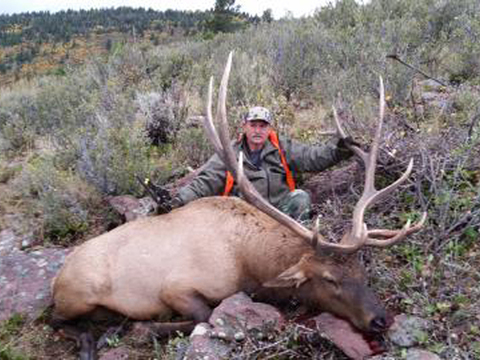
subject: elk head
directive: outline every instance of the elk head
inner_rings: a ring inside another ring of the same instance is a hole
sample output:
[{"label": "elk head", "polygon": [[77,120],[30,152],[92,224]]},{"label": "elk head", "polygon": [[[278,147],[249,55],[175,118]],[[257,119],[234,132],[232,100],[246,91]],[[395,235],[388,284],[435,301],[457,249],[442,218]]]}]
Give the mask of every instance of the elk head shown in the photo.
[{"label": "elk head", "polygon": [[[205,123],[207,134],[217,153],[233,176],[245,200],[287,228],[295,235],[303,239],[314,248],[316,252],[306,253],[298,263],[263,285],[267,287],[284,287],[297,288],[298,297],[316,307],[347,319],[362,331],[377,332],[385,330],[387,326],[386,311],[380,304],[370,288],[365,285],[364,269],[357,263],[357,258],[351,256],[364,246],[386,247],[397,243],[422,227],[426,218],[426,212],[418,222],[412,225],[409,220],[400,230],[376,229],[368,229],[364,221],[364,215],[367,208],[393,192],[407,179],[413,167],[413,158],[409,163],[407,169],[400,178],[390,185],[380,190],[375,189],[374,182],[376,163],[383,122],[385,105],[383,81],[380,77],[380,96],[379,119],[374,140],[368,153],[356,146],[351,146],[351,150],[362,160],[365,166],[365,175],[364,190],[354,209],[351,229],[346,232],[339,242],[328,241],[320,234],[318,220],[313,231],[291,218],[268,203],[257,191],[243,173],[243,154],[240,152],[238,162],[229,137],[226,110],[226,101],[227,87],[232,58],[230,53],[220,85],[216,117],[219,128],[218,134],[213,122],[212,109],[212,95],[213,79],[210,80]],[[333,108],[337,134],[342,138],[346,135]],[[337,255],[330,256],[331,252]]]}]

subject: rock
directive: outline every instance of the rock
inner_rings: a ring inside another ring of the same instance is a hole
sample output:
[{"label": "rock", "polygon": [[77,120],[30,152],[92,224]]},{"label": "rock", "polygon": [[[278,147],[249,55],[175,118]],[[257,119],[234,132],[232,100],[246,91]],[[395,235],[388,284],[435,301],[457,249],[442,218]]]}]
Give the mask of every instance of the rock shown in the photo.
[{"label": "rock", "polygon": [[152,329],[149,322],[138,321],[134,321],[132,325],[130,330],[127,335],[133,339],[135,339],[135,343],[138,345],[146,344],[150,342],[152,338],[155,334],[152,331]]},{"label": "rock", "polygon": [[212,328],[211,327],[208,323],[200,323],[196,325],[190,336],[191,339],[196,336],[206,336],[210,337]]},{"label": "rock", "polygon": [[250,336],[254,336],[258,339],[267,337],[271,334],[279,331],[284,322],[282,314],[273,306],[262,303],[254,302],[244,293],[238,293],[222,301],[220,305],[214,310],[209,320],[215,334],[224,334],[223,338],[232,340],[247,336],[247,332]]},{"label": "rock", "polygon": [[445,112],[443,111],[449,112],[452,108],[452,102],[451,95],[446,87],[433,80],[425,80],[417,83],[414,91],[413,98],[415,101],[417,106],[417,110],[423,117],[427,113],[431,112],[436,113],[440,111]]},{"label": "rock", "polygon": [[121,346],[121,347],[110,349],[100,356],[99,360],[128,360],[129,358],[129,352],[127,347]]},{"label": "rock", "polygon": [[357,331],[346,321],[338,318],[328,313],[322,313],[322,314],[314,318],[318,331],[331,341],[351,359],[357,360],[361,360],[374,354],[370,347],[361,334]]},{"label": "rock", "polygon": [[21,242],[21,250],[26,250],[34,245],[34,240],[33,236],[26,236]]},{"label": "rock", "polygon": [[421,100],[424,102],[431,102],[438,99],[438,94],[434,92],[423,92],[421,95]]},{"label": "rock", "polygon": [[31,252],[23,252],[13,248],[9,253],[1,255],[0,262],[0,321],[5,320],[9,318],[16,313],[24,314],[29,319],[34,319],[39,316],[46,307],[51,304],[50,291],[50,285],[53,278],[63,263],[69,250],[63,249],[44,249]]},{"label": "rock", "polygon": [[223,341],[222,340],[211,337],[211,332],[212,330],[210,325],[206,323],[201,323],[196,326],[190,337],[190,345],[186,352],[184,359],[187,360],[193,360],[202,359],[215,360],[228,359],[231,351],[231,346]]},{"label": "rock", "polygon": [[34,319],[40,315],[47,306],[51,304],[50,295],[50,285],[53,278],[63,263],[69,250],[61,249],[45,249],[29,252],[25,252],[18,249],[18,245],[25,245],[15,235],[13,230],[9,229],[5,229],[0,232],[0,321],[6,320],[17,313],[25,315],[27,319]]},{"label": "rock", "polygon": [[12,229],[5,229],[0,232],[0,256],[4,256],[9,254],[17,250],[16,242],[17,240],[15,235]]},{"label": "rock", "polygon": [[406,360],[440,360],[439,356],[431,352],[425,350],[417,349],[412,348],[408,350],[406,356]]},{"label": "rock", "polygon": [[274,333],[279,332],[284,323],[283,317],[279,311],[272,306],[263,303],[253,302],[245,293],[238,293],[222,301],[220,305],[213,311],[208,323],[201,323],[196,326],[190,337],[190,346],[187,351],[185,359],[189,360],[198,359],[207,359],[211,360],[222,359],[227,359],[236,346],[248,337],[253,337],[262,339],[267,338]]},{"label": "rock", "polygon": [[425,106],[426,105],[427,105],[431,107],[443,110],[447,110],[450,106],[450,102],[446,96],[445,94],[441,94],[432,92],[425,92],[421,94],[421,100]]},{"label": "rock", "polygon": [[406,347],[410,347],[418,344],[419,340],[426,332],[430,327],[430,325],[428,321],[418,317],[402,314],[395,317],[393,325],[390,328],[387,334],[390,340],[395,344],[399,346]]},{"label": "rock", "polygon": [[234,334],[234,339],[239,342],[243,341],[245,338],[245,333],[242,331],[240,331]]},{"label": "rock", "polygon": [[418,84],[423,91],[433,91],[438,92],[442,91],[443,88],[444,90],[444,86],[438,82],[432,79],[427,79],[419,82]]},{"label": "rock", "polygon": [[121,196],[110,197],[108,200],[109,204],[120,214],[124,216],[127,222],[134,220],[140,217],[144,217],[155,213],[157,206],[155,202],[149,197],[138,199],[133,196],[129,195],[123,195]]}]

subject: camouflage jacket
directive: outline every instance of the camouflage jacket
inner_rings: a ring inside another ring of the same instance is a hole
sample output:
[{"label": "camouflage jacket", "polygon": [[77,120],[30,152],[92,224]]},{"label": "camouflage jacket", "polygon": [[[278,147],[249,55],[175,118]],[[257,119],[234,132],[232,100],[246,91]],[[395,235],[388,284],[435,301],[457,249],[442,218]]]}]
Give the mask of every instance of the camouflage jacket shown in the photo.
[{"label": "camouflage jacket", "polygon": [[[244,170],[247,177],[263,197],[269,201],[272,205],[277,206],[283,198],[290,191],[286,181],[286,172],[282,164],[278,150],[268,140],[261,154],[261,163],[260,167],[255,166],[248,157],[244,155]],[[288,165],[294,176],[301,172],[316,172],[324,170],[351,156],[351,152],[346,149],[339,149],[333,141],[321,146],[310,146],[285,138],[280,138],[280,146],[285,155]],[[177,201],[183,205],[198,198],[223,194],[226,180],[226,169],[220,158],[215,154],[208,161],[205,167],[190,184],[180,189],[177,195]],[[241,151],[248,155],[247,146],[244,140],[234,144],[234,148],[237,154]],[[238,196],[238,190],[235,185],[231,193]]]}]

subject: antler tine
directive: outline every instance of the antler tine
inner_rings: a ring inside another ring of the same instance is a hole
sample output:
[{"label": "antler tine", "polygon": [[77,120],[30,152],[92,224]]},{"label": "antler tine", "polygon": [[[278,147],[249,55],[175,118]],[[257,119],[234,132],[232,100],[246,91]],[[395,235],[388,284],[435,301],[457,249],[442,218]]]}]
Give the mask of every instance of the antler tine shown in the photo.
[{"label": "antler tine", "polygon": [[342,138],[346,138],[347,137],[346,133],[343,128],[339,119],[338,114],[336,110],[335,106],[332,106],[332,109],[334,117],[334,121],[336,129],[336,133]]},{"label": "antler tine", "polygon": [[220,86],[218,97],[216,120],[220,127],[219,129],[220,135],[220,141],[224,150],[224,162],[229,168],[234,177],[237,178],[237,164],[236,155],[233,149],[229,135],[227,118],[226,103],[228,83],[232,62],[233,52],[232,50],[229,54]]},{"label": "antler tine", "polygon": [[223,148],[217,133],[213,122],[212,109],[212,104],[213,82],[213,77],[211,77],[209,83],[208,91],[207,106],[206,110],[207,116],[204,122],[204,127],[206,131],[208,137],[214,147],[215,151],[222,160],[223,162],[225,160],[223,154],[224,153]]},{"label": "antler tine", "polygon": [[[332,109],[334,117],[334,121],[336,130],[335,134],[342,138],[346,138],[347,134],[343,128],[336,109],[333,105]],[[366,163],[368,154],[363,151],[362,149],[357,146],[352,145],[350,149]]]},{"label": "antler tine", "polygon": [[[393,245],[402,240],[407,236],[421,229],[426,221],[427,216],[427,212],[423,212],[421,219],[417,223],[412,226],[410,220],[407,222],[401,230],[391,230],[381,229],[369,230],[366,242],[366,245],[381,247],[387,247]],[[385,239],[375,239],[375,237],[382,237]]]},{"label": "antler tine", "polygon": [[385,103],[384,86],[383,79],[380,75],[379,79],[380,85],[380,98],[379,115],[379,119],[373,143],[372,142],[371,148],[368,159],[368,164],[365,164],[366,166],[365,191],[369,193],[375,191],[374,180],[375,176],[375,172],[377,159],[379,146],[382,133],[384,116],[385,110]]}]

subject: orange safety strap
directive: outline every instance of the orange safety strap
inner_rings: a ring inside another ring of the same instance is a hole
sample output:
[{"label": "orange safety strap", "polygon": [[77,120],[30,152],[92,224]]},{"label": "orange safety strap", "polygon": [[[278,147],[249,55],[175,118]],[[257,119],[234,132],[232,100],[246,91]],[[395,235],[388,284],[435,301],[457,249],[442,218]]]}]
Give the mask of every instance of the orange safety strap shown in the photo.
[{"label": "orange safety strap", "polygon": [[223,196],[228,196],[233,188],[234,184],[234,180],[233,176],[230,171],[226,171],[226,182],[224,191]]},{"label": "orange safety strap", "polygon": [[[277,134],[272,130],[269,134],[269,139],[272,144],[279,152],[280,157],[281,161],[286,173],[286,181],[290,191],[295,191],[295,183],[292,172],[289,168],[284,154],[280,146]],[[232,174],[228,170],[226,173],[226,182],[224,191],[223,196],[228,196],[233,188],[234,184],[234,179]]]},{"label": "orange safety strap", "polygon": [[269,134],[269,139],[274,146],[276,147],[279,152],[282,164],[285,170],[286,174],[286,179],[287,185],[288,185],[291,192],[295,190],[295,183],[292,172],[291,171],[288,166],[285,156],[280,146],[280,145],[277,134],[272,130]]}]

